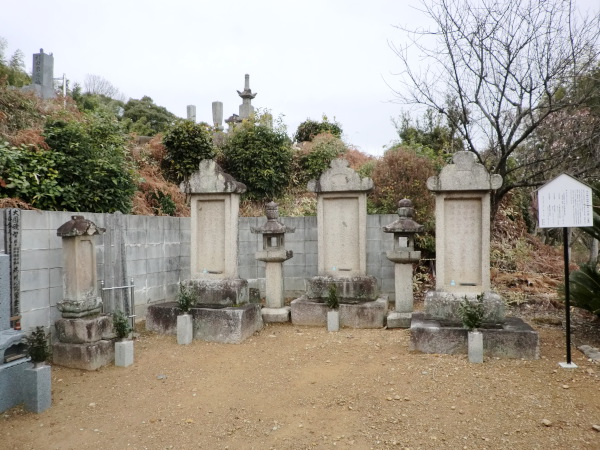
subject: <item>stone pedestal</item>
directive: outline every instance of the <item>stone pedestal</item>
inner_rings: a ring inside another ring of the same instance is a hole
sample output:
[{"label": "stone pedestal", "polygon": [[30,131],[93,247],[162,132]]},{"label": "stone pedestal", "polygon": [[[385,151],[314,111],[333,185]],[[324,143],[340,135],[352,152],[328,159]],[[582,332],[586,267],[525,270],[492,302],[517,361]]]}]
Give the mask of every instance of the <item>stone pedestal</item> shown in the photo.
[{"label": "stone pedestal", "polygon": [[327,313],[327,330],[330,332],[335,332],[339,331],[340,325],[340,315],[338,310],[329,310]]},{"label": "stone pedestal", "polygon": [[48,365],[40,365],[42,366],[28,368],[23,371],[23,397],[26,409],[31,412],[40,413],[51,407],[51,367]]},{"label": "stone pedestal", "polygon": [[192,316],[188,314],[185,314],[177,316],[177,343],[180,345],[187,345],[191,343],[193,338],[193,329]]},{"label": "stone pedestal", "polygon": [[87,370],[95,370],[114,361],[114,348],[113,343],[114,335],[111,316],[98,316],[92,318],[60,319],[54,324],[59,342],[53,344],[52,360],[54,364],[62,366]]},{"label": "stone pedestal", "polygon": [[468,331],[468,358],[469,362],[474,363],[483,363],[483,334],[479,331]]},{"label": "stone pedestal", "polygon": [[[356,304],[348,304],[340,303],[339,308],[340,320],[340,327],[357,328],[381,328],[385,325],[388,303],[387,299],[380,298],[374,301],[364,302]],[[327,313],[329,309],[325,303],[313,301],[305,296],[296,299],[291,302],[291,320],[294,325],[303,326],[317,326],[322,327],[327,325]]]},{"label": "stone pedestal", "polygon": [[123,367],[127,367],[133,364],[134,358],[134,344],[133,340],[127,340],[115,341],[115,366]]}]

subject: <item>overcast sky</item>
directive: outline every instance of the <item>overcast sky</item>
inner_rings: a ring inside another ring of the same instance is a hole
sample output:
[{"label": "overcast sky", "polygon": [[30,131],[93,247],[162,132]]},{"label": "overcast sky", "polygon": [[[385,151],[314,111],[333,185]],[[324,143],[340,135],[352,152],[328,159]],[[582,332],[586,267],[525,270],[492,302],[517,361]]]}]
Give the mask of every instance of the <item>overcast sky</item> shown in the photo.
[{"label": "overcast sky", "polygon": [[[27,71],[31,71],[33,54],[41,49],[54,55],[54,76],[83,84],[86,74],[98,75],[108,80],[128,98],[139,99],[146,95],[179,117],[186,117],[186,105],[196,105],[198,121],[212,122],[211,103],[218,100],[223,102],[225,118],[238,111],[241,100],[235,91],[244,89],[244,75],[249,73],[251,90],[258,94],[252,103],[256,107],[269,108],[275,117],[282,115],[291,137],[301,122],[307,119],[320,120],[323,114],[338,121],[344,130],[343,139],[360,150],[378,156],[397,136],[391,118],[400,116],[404,107],[394,103],[393,87],[399,87],[393,75],[403,69],[387,42],[402,43],[403,35],[394,25],[414,26],[425,23],[417,0],[304,0],[300,1],[266,0],[228,0],[224,1],[188,0],[105,0],[98,2],[76,0],[26,1],[5,2],[0,8],[0,36],[8,40],[7,59],[18,49],[24,52]],[[577,0],[580,9],[600,11],[600,0]]]}]

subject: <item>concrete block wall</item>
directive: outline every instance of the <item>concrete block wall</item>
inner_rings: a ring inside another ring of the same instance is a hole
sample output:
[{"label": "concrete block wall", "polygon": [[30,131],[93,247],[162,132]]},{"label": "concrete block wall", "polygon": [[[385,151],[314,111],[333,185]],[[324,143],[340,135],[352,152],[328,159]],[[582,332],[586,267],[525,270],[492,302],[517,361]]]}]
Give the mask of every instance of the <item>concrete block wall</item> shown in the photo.
[{"label": "concrete block wall", "polygon": [[[104,280],[106,287],[128,285],[132,278],[135,285],[135,307],[138,318],[144,317],[149,304],[176,300],[179,282],[190,277],[190,218],[163,217],[42,211],[21,211],[21,304],[22,326],[25,330],[38,325],[51,326],[61,316],[55,305],[62,300],[63,287],[62,274],[62,239],[56,235],[57,228],[76,214],[82,215],[100,227],[108,228],[104,234],[96,237],[98,280]],[[294,257],[283,264],[285,297],[294,298],[305,292],[305,279],[317,275],[317,216],[301,217],[282,217],[281,222],[296,228],[295,233],[286,233],[286,248],[294,251]],[[392,236],[380,228],[396,220],[397,215],[368,215],[367,220],[367,274],[377,277],[381,293],[394,297],[394,266],[385,256],[385,252],[392,249]],[[260,226],[266,221],[265,217],[239,219],[238,254],[238,276],[249,280],[249,286],[259,288],[264,296],[265,279],[265,262],[255,260],[255,253],[262,248],[262,235],[250,233],[250,228]],[[4,213],[0,210],[0,251],[5,251]],[[112,307],[121,307],[123,300],[113,299]]]}]

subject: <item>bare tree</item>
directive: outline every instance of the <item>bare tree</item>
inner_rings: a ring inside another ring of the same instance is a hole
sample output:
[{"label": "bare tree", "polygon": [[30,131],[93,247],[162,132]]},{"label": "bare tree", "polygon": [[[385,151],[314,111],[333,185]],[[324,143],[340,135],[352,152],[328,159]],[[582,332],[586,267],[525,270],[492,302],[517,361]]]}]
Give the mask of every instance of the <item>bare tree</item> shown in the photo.
[{"label": "bare tree", "polygon": [[[501,199],[513,188],[540,184],[559,169],[574,145],[581,144],[576,136],[554,140],[570,145],[555,145],[551,150],[533,139],[538,129],[581,107],[590,95],[599,95],[600,83],[586,83],[579,86],[579,80],[591,73],[599,61],[600,14],[585,18],[578,16],[572,1],[567,0],[422,0],[422,13],[433,22],[431,28],[410,29],[397,27],[408,35],[408,44],[391,45],[405,67],[400,74],[401,88],[395,90],[400,103],[430,107],[445,116],[450,127],[457,130],[464,143],[465,149],[474,152],[492,173],[500,174],[504,180],[504,185],[493,194],[493,215]],[[600,152],[596,144],[594,156],[579,160],[569,160],[568,171],[573,175],[585,174],[596,176],[600,173]],[[419,56],[427,65],[415,66],[413,56]],[[591,142],[589,132],[582,139]]]},{"label": "bare tree", "polygon": [[125,101],[124,95],[110,82],[104,78],[98,75],[86,74],[84,81],[84,92],[91,94],[102,95],[116,100]]}]

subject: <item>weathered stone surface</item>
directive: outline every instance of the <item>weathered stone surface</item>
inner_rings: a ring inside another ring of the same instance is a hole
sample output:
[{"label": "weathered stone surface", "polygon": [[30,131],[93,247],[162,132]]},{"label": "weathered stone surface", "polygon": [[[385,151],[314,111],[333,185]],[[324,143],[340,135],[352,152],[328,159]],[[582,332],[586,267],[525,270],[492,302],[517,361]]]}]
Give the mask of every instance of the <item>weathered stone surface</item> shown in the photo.
[{"label": "weathered stone surface", "polygon": [[309,181],[308,186],[309,191],[318,193],[333,192],[354,192],[361,191],[368,192],[373,189],[373,183],[372,179],[367,177],[361,178],[357,172],[350,168],[347,160],[339,158],[332,161],[329,169],[322,173],[318,179]]},{"label": "weathered stone surface", "polygon": [[176,302],[168,302],[149,306],[146,313],[146,329],[150,331],[162,334],[177,335],[177,317],[181,314],[181,310],[178,307]]},{"label": "weathered stone surface", "polygon": [[54,343],[52,356],[54,364],[67,367],[85,370],[96,370],[101,367],[110,364],[114,361],[114,344],[112,340],[101,340],[94,343],[83,344]]},{"label": "weathered stone surface", "polygon": [[263,324],[260,305],[256,304],[248,304],[238,307],[231,307],[220,309],[195,308],[191,311],[194,317],[194,338],[211,342],[232,343],[240,343],[262,328]]},{"label": "weathered stone surface", "polygon": [[330,332],[335,332],[339,331],[340,325],[340,315],[339,310],[330,310],[328,311],[327,312],[327,330]]},{"label": "weathered stone surface", "polygon": [[51,407],[51,366],[46,365],[37,368],[31,367],[24,370],[22,379],[23,395],[23,400],[27,410],[36,413],[40,413]]},{"label": "weathered stone surface", "polygon": [[468,359],[470,363],[483,363],[483,334],[479,331],[468,331]]},{"label": "weathered stone surface", "polygon": [[[539,359],[539,337],[536,331],[520,319],[512,317],[507,317],[502,327],[498,329],[479,329],[483,334],[484,355],[489,357]],[[457,326],[441,326],[438,321],[427,319],[422,312],[414,312],[410,330],[411,332],[410,349],[426,353],[453,354],[467,354],[467,329]]]},{"label": "weathered stone surface", "polygon": [[[383,299],[378,299],[374,301],[357,304],[347,304],[341,303],[339,308],[340,318],[340,327],[361,328],[380,328],[384,326],[385,322],[385,316],[387,312],[387,300]],[[327,322],[327,313],[329,309],[325,303],[313,301],[305,296],[296,299],[291,302],[291,320],[294,325],[313,326],[326,326]]]},{"label": "weathered stone surface", "polygon": [[387,317],[387,323],[386,325],[388,329],[395,328],[410,328],[411,324],[412,316],[412,312],[403,313],[399,312],[390,312]]},{"label": "weathered stone surface", "polygon": [[187,345],[191,343],[193,339],[193,324],[192,315],[188,314],[177,315],[177,343],[180,345]]},{"label": "weathered stone surface", "polygon": [[180,190],[185,193],[191,194],[202,193],[236,193],[240,194],[246,192],[246,186],[242,183],[237,181],[230,175],[225,173],[217,163],[211,159],[205,159],[200,162],[199,166],[199,170],[195,172],[190,176],[188,181],[180,183]]},{"label": "weathered stone surface", "polygon": [[290,321],[290,307],[288,306],[278,308],[270,308],[266,307],[261,309],[262,318],[264,323],[284,323]]},{"label": "weathered stone surface", "polygon": [[134,344],[133,340],[123,340],[115,342],[115,357],[114,355],[115,366],[123,367],[127,367],[133,364],[134,358]]},{"label": "weathered stone surface", "polygon": [[476,156],[473,152],[465,151],[459,151],[454,154],[453,159],[453,163],[446,165],[438,176],[430,177],[427,181],[427,187],[432,191],[490,191],[499,188],[502,184],[502,177],[496,174],[490,175],[484,166],[476,161]]},{"label": "weathered stone surface", "polygon": [[329,291],[329,286],[333,284],[336,288],[338,297],[340,301],[351,302],[360,302],[373,301],[377,299],[377,281],[375,277],[369,276],[359,276],[348,278],[342,277],[322,276],[318,276],[306,280],[306,296],[310,299],[323,299],[327,298]]},{"label": "weathered stone surface", "polygon": [[191,292],[195,299],[195,305],[199,306],[204,305],[220,305],[225,306],[242,305],[248,303],[249,299],[247,280],[243,279],[208,280],[200,279],[186,280],[184,284]]},{"label": "weathered stone surface", "polygon": [[[445,322],[456,324],[461,324],[458,311],[461,304],[466,296],[469,301],[476,301],[476,294],[470,294],[458,295],[453,293],[441,291],[428,291],[425,296],[424,305],[425,314],[428,318]],[[500,323],[504,322],[505,316],[505,304],[502,298],[497,293],[491,292],[486,292],[483,296],[483,301],[486,313],[485,322],[494,323]]]},{"label": "weathered stone surface", "polygon": [[103,339],[107,340],[115,337],[111,316],[99,316],[92,318],[81,318],[69,319],[65,318],[57,320],[55,324],[56,335],[59,341],[63,343],[77,344],[92,343]]}]

